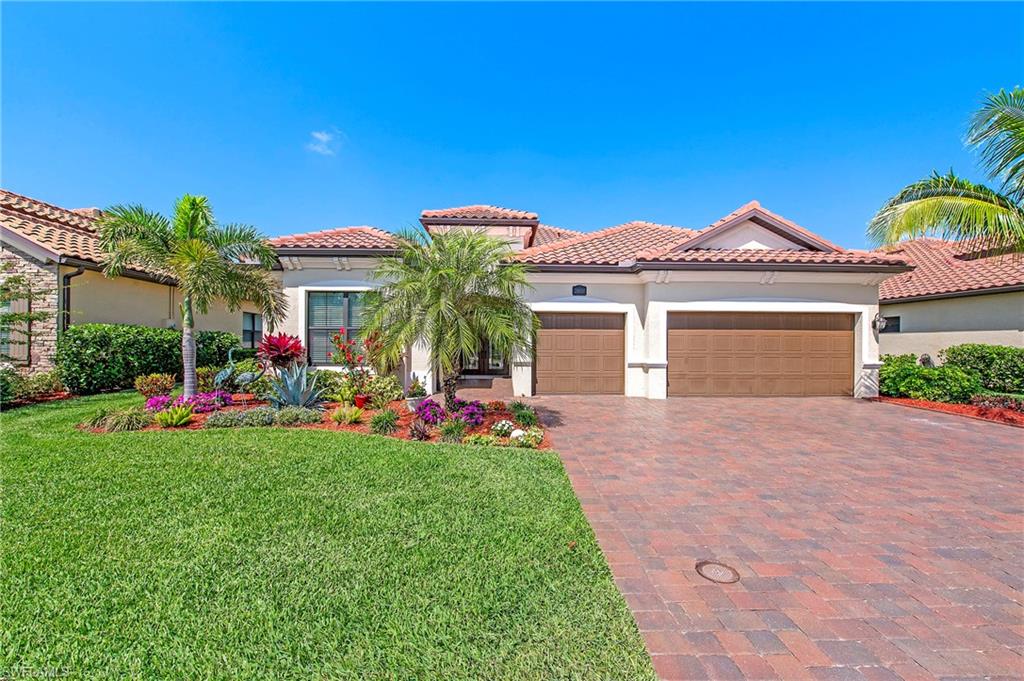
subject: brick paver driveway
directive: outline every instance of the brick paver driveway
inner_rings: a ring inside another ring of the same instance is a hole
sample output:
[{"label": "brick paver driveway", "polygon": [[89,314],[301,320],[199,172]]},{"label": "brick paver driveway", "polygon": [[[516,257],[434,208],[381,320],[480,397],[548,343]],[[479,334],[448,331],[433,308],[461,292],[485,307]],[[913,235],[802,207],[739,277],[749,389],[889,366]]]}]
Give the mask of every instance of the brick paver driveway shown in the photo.
[{"label": "brick paver driveway", "polygon": [[[898,679],[1024,677],[1024,481],[1024,430],[897,406],[846,399],[671,399],[664,401],[584,396],[536,399],[585,510],[646,641],[657,671],[665,678],[758,679]],[[695,575],[694,562],[710,557],[733,565],[743,578],[734,585],[717,585]]]}]

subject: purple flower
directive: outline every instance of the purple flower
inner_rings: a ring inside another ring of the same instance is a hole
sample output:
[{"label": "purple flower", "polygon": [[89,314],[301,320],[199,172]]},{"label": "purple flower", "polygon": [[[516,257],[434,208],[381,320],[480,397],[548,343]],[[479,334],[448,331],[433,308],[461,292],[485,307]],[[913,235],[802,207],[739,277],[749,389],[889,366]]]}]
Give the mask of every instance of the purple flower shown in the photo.
[{"label": "purple flower", "polygon": [[438,425],[445,419],[446,413],[444,409],[439,403],[432,399],[428,398],[422,402],[416,407],[415,412],[418,418],[431,425]]},{"label": "purple flower", "polygon": [[155,412],[162,411],[170,405],[171,401],[171,397],[167,395],[159,395],[148,398],[144,407],[148,411]]},{"label": "purple flower", "polygon": [[464,402],[458,412],[459,417],[469,426],[478,426],[482,424],[484,420],[485,409],[483,404],[479,401],[474,400],[469,402]]},{"label": "purple flower", "polygon": [[194,413],[206,413],[218,410],[224,406],[232,404],[232,399],[230,394],[225,391],[218,390],[213,392],[203,393],[198,393],[189,398],[181,396],[174,400],[173,406],[191,405]]}]

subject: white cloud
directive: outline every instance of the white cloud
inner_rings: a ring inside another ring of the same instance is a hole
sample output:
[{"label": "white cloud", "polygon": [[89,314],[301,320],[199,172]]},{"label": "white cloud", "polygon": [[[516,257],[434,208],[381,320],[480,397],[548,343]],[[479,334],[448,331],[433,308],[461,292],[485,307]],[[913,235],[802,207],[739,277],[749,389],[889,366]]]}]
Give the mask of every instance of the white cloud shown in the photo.
[{"label": "white cloud", "polygon": [[305,147],[308,151],[325,156],[335,156],[340,145],[340,135],[338,130],[335,129],[331,131],[324,130],[310,132],[310,140]]}]

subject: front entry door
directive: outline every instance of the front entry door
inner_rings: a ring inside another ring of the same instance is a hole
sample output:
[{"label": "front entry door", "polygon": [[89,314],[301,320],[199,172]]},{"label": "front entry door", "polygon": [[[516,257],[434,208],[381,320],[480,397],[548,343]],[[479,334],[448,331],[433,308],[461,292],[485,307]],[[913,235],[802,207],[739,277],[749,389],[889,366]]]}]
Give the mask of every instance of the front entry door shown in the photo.
[{"label": "front entry door", "polygon": [[476,354],[467,358],[463,362],[462,373],[469,375],[507,375],[507,365],[503,357],[499,354],[493,351],[488,341],[481,341],[480,348]]}]

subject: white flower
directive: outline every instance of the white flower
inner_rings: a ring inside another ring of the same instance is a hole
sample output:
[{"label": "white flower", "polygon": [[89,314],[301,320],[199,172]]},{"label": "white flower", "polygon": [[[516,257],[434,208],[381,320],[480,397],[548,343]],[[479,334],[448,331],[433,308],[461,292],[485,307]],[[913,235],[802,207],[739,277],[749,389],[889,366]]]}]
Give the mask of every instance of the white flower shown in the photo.
[{"label": "white flower", "polygon": [[511,432],[510,437],[512,439],[518,439],[524,436],[527,433],[521,429],[515,429]]}]

